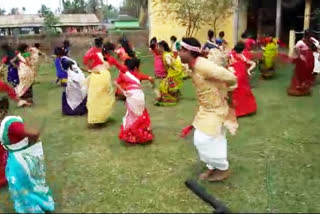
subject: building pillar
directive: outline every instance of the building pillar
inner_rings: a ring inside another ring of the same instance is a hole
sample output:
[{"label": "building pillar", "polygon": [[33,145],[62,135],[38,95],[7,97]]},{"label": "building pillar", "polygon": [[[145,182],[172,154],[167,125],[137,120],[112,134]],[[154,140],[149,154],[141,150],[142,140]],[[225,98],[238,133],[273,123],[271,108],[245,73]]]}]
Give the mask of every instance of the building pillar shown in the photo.
[{"label": "building pillar", "polygon": [[149,21],[148,25],[149,39],[148,41],[150,41],[153,36],[152,31],[152,26],[153,28],[152,23],[152,17],[153,19],[152,14],[153,16],[152,12],[153,6],[153,2],[152,0],[148,0],[148,18],[149,16],[148,20],[149,18],[148,22]]},{"label": "building pillar", "polygon": [[241,0],[234,0],[234,4],[235,8],[234,17],[233,30],[234,28],[233,36],[233,40],[234,44],[237,44],[238,40],[239,24],[239,1]]},{"label": "building pillar", "polygon": [[312,0],[305,0],[305,7],[304,22],[304,30],[308,29],[310,28],[310,24],[311,12]]},{"label": "building pillar", "polygon": [[290,30],[289,37],[289,54],[288,52],[289,57],[293,57],[295,52],[295,46],[296,34],[295,30]]},{"label": "building pillar", "polygon": [[280,39],[281,33],[281,27],[282,11],[282,0],[277,0],[276,18],[276,38]]}]

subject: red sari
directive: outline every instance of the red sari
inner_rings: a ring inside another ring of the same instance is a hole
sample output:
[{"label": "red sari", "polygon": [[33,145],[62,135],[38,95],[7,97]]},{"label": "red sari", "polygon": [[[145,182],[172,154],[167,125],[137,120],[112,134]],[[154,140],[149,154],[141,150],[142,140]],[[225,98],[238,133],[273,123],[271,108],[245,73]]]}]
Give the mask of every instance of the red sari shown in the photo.
[{"label": "red sari", "polygon": [[119,139],[128,143],[135,144],[143,144],[151,142],[153,139],[153,135],[151,129],[151,123],[150,119],[149,114],[145,106],[145,101],[144,94],[142,90],[140,80],[149,80],[150,76],[144,74],[139,72],[126,72],[125,74],[121,73],[119,81],[123,82],[123,90],[125,91],[127,112],[123,119],[123,123],[120,128]]},{"label": "red sari", "polygon": [[232,102],[235,108],[236,116],[240,117],[252,114],[256,112],[257,110],[257,106],[254,95],[253,94],[250,87],[248,74],[247,71],[247,67],[248,65],[247,60],[248,60],[243,54],[239,54],[234,51],[230,54],[229,58],[230,66],[234,68],[237,79],[238,87],[233,91],[232,98]]},{"label": "red sari", "polygon": [[293,77],[292,76],[291,84],[287,91],[288,95],[295,96],[305,96],[310,94],[311,93],[311,89],[313,85],[315,80],[315,76],[312,74],[314,69],[314,57],[313,52],[309,46],[307,41],[301,40],[296,45],[296,49],[298,50],[299,54],[298,58],[295,60],[296,64]]}]

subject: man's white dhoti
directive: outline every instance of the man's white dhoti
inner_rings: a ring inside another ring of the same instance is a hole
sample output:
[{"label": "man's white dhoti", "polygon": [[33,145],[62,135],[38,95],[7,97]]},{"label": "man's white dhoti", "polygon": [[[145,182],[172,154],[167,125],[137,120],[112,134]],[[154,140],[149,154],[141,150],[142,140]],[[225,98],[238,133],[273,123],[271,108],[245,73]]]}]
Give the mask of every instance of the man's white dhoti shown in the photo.
[{"label": "man's white dhoti", "polygon": [[215,137],[214,136],[210,136],[201,131],[197,129],[196,128],[194,135],[194,145],[195,145],[197,149],[199,154],[200,160],[206,163],[208,168],[208,169],[212,170],[216,169],[224,171],[228,169],[229,167],[229,163],[227,160],[227,141],[225,132],[223,132],[219,135]]}]

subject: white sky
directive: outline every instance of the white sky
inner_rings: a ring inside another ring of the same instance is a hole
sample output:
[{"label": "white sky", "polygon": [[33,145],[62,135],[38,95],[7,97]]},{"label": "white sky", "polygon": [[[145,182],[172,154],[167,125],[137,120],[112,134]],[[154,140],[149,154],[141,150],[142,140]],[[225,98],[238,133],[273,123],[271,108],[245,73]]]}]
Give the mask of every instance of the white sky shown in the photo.
[{"label": "white sky", "polygon": [[[5,9],[7,13],[11,11],[11,7],[12,8],[18,7],[21,13],[24,6],[26,9],[26,14],[35,14],[40,10],[41,4],[43,4],[52,9],[52,11],[56,11],[57,8],[59,8],[59,2],[62,0],[0,0],[0,8],[4,8]],[[109,3],[107,4],[111,4],[118,8],[120,8],[119,7],[123,0],[106,0],[104,1]]]}]

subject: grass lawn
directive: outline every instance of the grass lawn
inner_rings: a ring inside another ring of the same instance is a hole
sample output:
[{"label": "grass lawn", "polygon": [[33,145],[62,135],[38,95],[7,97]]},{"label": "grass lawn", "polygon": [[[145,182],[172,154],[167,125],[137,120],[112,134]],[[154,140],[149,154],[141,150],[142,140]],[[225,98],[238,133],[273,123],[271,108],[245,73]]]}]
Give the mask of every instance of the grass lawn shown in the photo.
[{"label": "grass lawn", "polygon": [[[175,107],[157,107],[152,105],[155,94],[148,83],[143,86],[156,140],[149,146],[127,146],[119,142],[117,135],[125,112],[124,102],[117,101],[111,121],[104,129],[88,130],[86,117],[66,117],[61,115],[61,89],[54,84],[55,74],[53,64],[42,64],[39,77],[41,83],[34,87],[35,107],[28,109],[17,109],[12,102],[10,113],[23,116],[28,124],[35,127],[44,127],[42,133],[47,169],[47,179],[53,191],[56,204],[56,212],[212,212],[212,208],[208,206],[189,191],[184,185],[184,181],[190,178],[197,179],[198,175],[205,167],[199,160],[192,142],[192,135],[186,139],[179,139],[179,133],[182,128],[192,122],[196,105],[195,95],[191,80],[187,80],[182,91],[183,100]],[[226,204],[234,212],[320,212],[320,195],[319,191],[320,175],[320,107],[319,85],[314,90],[313,96],[296,98],[287,96],[286,92],[292,73],[292,66],[279,68],[277,78],[271,81],[259,81],[257,72],[253,80],[254,90],[258,105],[258,114],[239,120],[240,128],[237,135],[229,138],[229,158],[233,174],[231,178],[221,183],[200,182],[208,191]],[[0,190],[0,212],[14,212],[12,204],[9,199],[7,187]],[[153,73],[153,59],[145,56],[142,60],[142,71],[148,74]],[[113,76],[117,75],[114,70]]]}]

